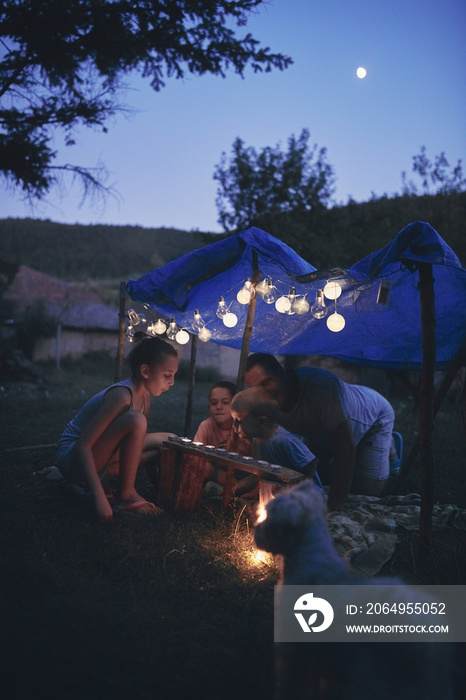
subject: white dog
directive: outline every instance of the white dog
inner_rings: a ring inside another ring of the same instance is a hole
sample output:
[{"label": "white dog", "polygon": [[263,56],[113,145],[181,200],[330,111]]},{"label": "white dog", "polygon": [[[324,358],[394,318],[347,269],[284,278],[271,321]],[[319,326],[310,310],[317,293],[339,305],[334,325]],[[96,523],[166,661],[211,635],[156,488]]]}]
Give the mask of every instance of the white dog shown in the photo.
[{"label": "white dog", "polygon": [[[454,700],[451,658],[451,645],[444,643],[396,643],[301,643],[277,643],[276,666],[276,700]],[[365,583],[397,584],[396,591],[397,600],[407,600],[408,590],[399,579],[384,579],[362,580],[348,570],[345,562],[336,551],[326,525],[326,507],[322,495],[309,479],[294,488],[284,492],[266,505],[266,518],[255,526],[255,543],[258,548],[282,556],[282,570],[280,583],[287,585],[337,585]]]}]

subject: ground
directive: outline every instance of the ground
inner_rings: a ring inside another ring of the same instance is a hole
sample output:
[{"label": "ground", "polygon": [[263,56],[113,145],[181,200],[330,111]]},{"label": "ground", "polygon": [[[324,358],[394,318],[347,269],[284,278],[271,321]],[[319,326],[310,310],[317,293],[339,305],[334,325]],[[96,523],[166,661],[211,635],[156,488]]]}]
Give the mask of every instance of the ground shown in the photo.
[{"label": "ground", "polygon": [[[1,696],[7,700],[42,700],[56,697],[62,700],[153,700],[203,696],[207,700],[258,700],[273,697],[273,589],[277,573],[274,561],[254,563],[252,540],[253,518],[240,500],[224,513],[218,500],[205,501],[197,511],[150,518],[119,514],[110,525],[96,523],[86,501],[69,495],[59,483],[47,480],[42,472],[54,463],[53,443],[65,423],[89,394],[112,381],[113,367],[107,363],[91,362],[66,366],[59,372],[48,366],[41,368],[42,383],[10,384],[4,380],[0,393],[2,420],[0,483],[1,592]],[[418,582],[457,584],[466,583],[466,538],[464,532],[449,530],[434,533],[427,558],[418,556],[417,533],[398,529],[399,545],[382,573],[396,574]],[[466,508],[466,480],[464,476],[464,443],[458,403],[448,398],[437,418],[434,438],[435,500]],[[184,401],[185,386],[181,383],[154,404],[154,428],[183,432],[180,402]],[[404,435],[406,452],[415,439],[417,412],[412,398],[396,401],[397,427]],[[194,428],[204,416],[208,384],[196,384]],[[414,466],[403,487],[404,494],[420,490],[419,469]],[[151,482],[141,475],[140,487],[144,496],[153,497]]]}]

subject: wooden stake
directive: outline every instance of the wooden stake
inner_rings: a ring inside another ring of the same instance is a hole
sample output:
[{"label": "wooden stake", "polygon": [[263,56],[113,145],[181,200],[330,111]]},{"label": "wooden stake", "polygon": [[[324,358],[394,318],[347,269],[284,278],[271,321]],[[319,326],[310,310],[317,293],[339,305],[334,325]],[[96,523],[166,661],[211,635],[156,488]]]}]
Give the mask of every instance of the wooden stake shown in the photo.
[{"label": "wooden stake", "polygon": [[[243,334],[239,365],[237,379],[237,390],[240,391],[244,388],[244,379],[247,359],[249,354],[249,346],[252,335],[257,298],[257,294],[249,301],[246,322]],[[258,267],[258,257],[257,252],[253,249],[252,256],[252,281],[253,285],[257,284],[260,278],[261,273]]]},{"label": "wooden stake", "polygon": [[188,381],[187,403],[184,430],[184,435],[188,437],[190,436],[192,425],[192,416],[193,398],[195,382],[196,359],[197,355],[197,344],[198,338],[196,334],[191,334],[191,348],[190,365]]},{"label": "wooden stake", "polygon": [[436,357],[436,329],[435,312],[434,281],[432,264],[424,263],[419,263],[419,283],[423,352],[423,364],[421,373],[419,419],[419,442],[421,477],[421,505],[419,529],[419,549],[426,551],[430,543],[434,497],[433,490],[433,459],[432,442],[434,418],[433,406],[435,361]]}]

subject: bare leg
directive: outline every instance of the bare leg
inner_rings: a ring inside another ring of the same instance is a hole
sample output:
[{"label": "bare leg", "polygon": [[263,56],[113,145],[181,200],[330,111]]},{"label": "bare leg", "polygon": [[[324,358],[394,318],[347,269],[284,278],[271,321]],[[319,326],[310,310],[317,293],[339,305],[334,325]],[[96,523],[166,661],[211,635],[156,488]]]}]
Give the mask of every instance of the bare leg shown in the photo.
[{"label": "bare leg", "polygon": [[[147,428],[147,422],[144,414],[134,411],[127,411],[116,419],[109,427],[94,447],[93,453],[97,470],[101,471],[108,463],[113,461],[117,452],[119,457],[119,499],[123,507],[131,505],[139,501],[146,501],[137,492],[135,486],[137,471],[140,465]],[[138,512],[153,512],[154,508],[152,504],[147,503],[147,509],[143,504],[138,508]]]}]

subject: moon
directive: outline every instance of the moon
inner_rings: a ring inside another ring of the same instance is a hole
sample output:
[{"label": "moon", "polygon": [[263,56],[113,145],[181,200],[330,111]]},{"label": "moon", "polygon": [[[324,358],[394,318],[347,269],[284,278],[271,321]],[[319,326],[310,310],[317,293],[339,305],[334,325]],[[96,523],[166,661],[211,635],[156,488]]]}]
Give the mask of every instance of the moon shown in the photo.
[{"label": "moon", "polygon": [[363,67],[358,67],[356,73],[358,78],[362,79],[366,77],[367,72],[365,68]]}]

